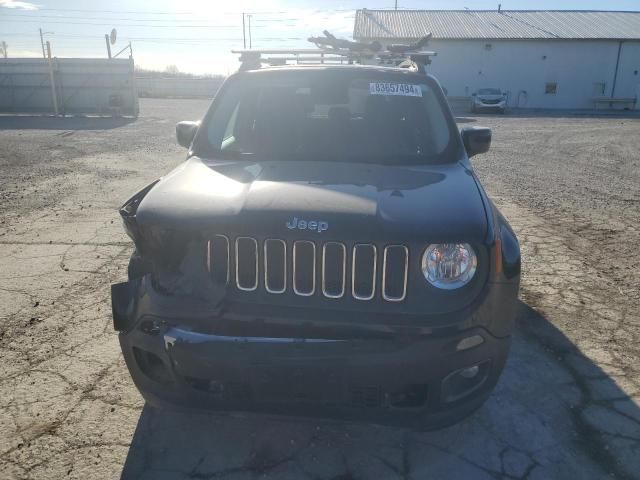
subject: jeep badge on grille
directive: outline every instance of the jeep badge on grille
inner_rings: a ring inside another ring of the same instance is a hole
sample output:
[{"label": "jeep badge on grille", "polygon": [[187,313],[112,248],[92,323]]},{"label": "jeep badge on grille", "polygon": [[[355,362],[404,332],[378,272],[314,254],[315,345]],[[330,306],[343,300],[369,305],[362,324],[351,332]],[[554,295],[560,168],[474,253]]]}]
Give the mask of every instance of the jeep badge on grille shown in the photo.
[{"label": "jeep badge on grille", "polygon": [[320,233],[324,231],[328,230],[329,226],[328,222],[319,220],[311,220],[307,221],[296,217],[285,223],[288,229],[312,230],[316,231]]}]

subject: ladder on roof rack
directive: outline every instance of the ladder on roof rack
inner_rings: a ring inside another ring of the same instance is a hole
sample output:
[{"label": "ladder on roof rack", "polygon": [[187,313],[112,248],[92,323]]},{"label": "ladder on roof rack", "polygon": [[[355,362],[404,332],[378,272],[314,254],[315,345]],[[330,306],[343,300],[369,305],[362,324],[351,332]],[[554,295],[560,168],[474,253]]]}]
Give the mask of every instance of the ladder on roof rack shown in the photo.
[{"label": "ladder on roof rack", "polygon": [[261,64],[274,65],[298,64],[338,64],[353,63],[357,60],[344,53],[340,52],[329,51],[322,49],[243,49],[241,50],[231,50],[235,54],[240,54],[241,70],[253,69],[260,68]]},{"label": "ladder on roof rack", "polygon": [[424,72],[426,65],[431,64],[431,58],[437,54],[432,51],[427,51],[423,49],[429,42],[431,35],[426,36],[414,44],[407,45],[399,44],[387,45],[384,51],[378,42],[367,43],[353,42],[348,40],[338,39],[325,30],[325,37],[310,37],[309,41],[317,45],[317,49],[252,49],[232,50],[232,54],[240,54],[241,70],[259,69],[263,63],[272,66],[279,65],[298,64],[365,64],[387,66],[394,66],[413,69]]}]

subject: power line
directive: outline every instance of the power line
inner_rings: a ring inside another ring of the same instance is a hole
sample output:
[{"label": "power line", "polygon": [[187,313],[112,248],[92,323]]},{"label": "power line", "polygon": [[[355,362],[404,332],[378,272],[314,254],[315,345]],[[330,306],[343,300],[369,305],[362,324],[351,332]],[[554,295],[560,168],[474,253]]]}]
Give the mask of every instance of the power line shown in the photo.
[{"label": "power line", "polygon": [[[134,24],[122,24],[121,27],[131,27],[160,28],[238,28],[238,25],[215,25],[211,24],[205,25],[156,25]],[[31,20],[18,20],[15,22],[24,23],[38,23],[47,25],[50,24],[62,24],[97,26],[113,26],[115,23],[101,23],[85,22],[53,21]]]},{"label": "power line", "polygon": [[[104,16],[92,17],[76,16],[70,17],[62,15],[43,15],[35,14],[37,15],[25,14],[9,14],[5,18],[23,17],[32,18],[36,17],[39,18],[47,18],[65,20],[98,20],[121,21],[151,22],[162,22],[171,21],[170,19],[164,18],[157,19],[135,18],[112,17],[106,18]],[[196,18],[192,19],[180,19],[174,21],[178,22],[202,22],[203,18]]]},{"label": "power line", "polygon": [[[96,20],[105,19],[105,16],[94,16],[90,17],[78,16],[70,17],[62,15],[20,14],[15,14],[11,13],[4,18],[24,17],[33,18],[35,17],[40,18],[48,18],[66,20]],[[131,21],[146,22],[160,22],[170,20],[165,18],[156,19],[134,18],[110,17],[105,20]],[[202,18],[196,18],[194,19],[175,20],[181,22],[201,22]]]},{"label": "power line", "polygon": [[[241,36],[235,37],[158,37],[136,36],[126,36],[126,41],[153,41],[157,40],[176,41],[183,41],[202,42],[224,40],[240,40]],[[93,37],[79,34],[56,34],[51,37],[53,40],[66,39],[62,41],[76,41],[85,42],[88,40],[95,39],[100,42],[104,39],[100,36]],[[259,37],[260,40],[268,39],[271,40],[303,40],[306,38],[300,37],[286,37]],[[13,34],[14,36],[25,37],[38,37],[38,34]]]},{"label": "power line", "polygon": [[[56,21],[26,20],[18,20],[17,23],[39,23],[45,25],[51,24],[70,25],[104,26],[138,27],[151,28],[238,28],[238,25],[224,25],[208,24],[192,25],[168,24],[158,25],[134,24],[126,23],[118,25],[118,23],[106,23],[84,22]],[[256,25],[252,28],[266,28],[266,25]],[[284,20],[288,21],[296,21],[302,19],[289,18]],[[275,22],[277,21],[280,25],[283,20],[272,20]],[[289,26],[298,26],[294,24],[283,24]],[[261,20],[264,22],[267,20]]]},{"label": "power line", "polygon": [[[242,41],[241,37],[216,37],[218,38],[192,40],[190,39],[146,39],[126,38],[126,41],[132,41],[138,43],[165,44],[171,44],[197,46],[201,46],[204,48],[209,48],[208,42],[236,42],[240,43]],[[95,48],[90,45],[86,45],[87,41],[83,41],[79,39],[64,39],[60,40],[56,40],[54,45],[57,47],[64,46],[67,48]],[[253,41],[264,42],[290,42],[301,41],[305,39],[298,37],[273,37],[255,38],[254,36]],[[18,45],[22,46],[31,45],[38,45],[37,41],[35,38],[33,42],[23,42],[12,43],[12,45]],[[99,38],[95,38],[96,44],[96,48],[102,49],[102,43],[103,39]],[[76,41],[81,44],[67,43]]]},{"label": "power line", "polygon": [[[59,15],[41,15],[37,18],[48,18],[62,20],[62,22],[56,22],[49,20],[44,20],[40,23],[62,23],[79,24],[96,25],[96,23],[89,23],[93,20],[101,20],[125,22],[162,22],[169,19],[155,19],[123,18],[121,17],[104,19],[104,17],[67,17]],[[245,14],[252,15],[253,21],[263,23],[296,21],[309,20],[305,17],[275,18],[254,18],[257,14]],[[24,14],[11,14],[4,18],[24,17],[32,19],[31,22],[36,21],[32,15]],[[174,21],[176,24],[170,26],[180,26],[177,22],[203,22],[202,18],[196,19],[188,19],[183,20],[179,19]],[[228,28],[234,25],[206,25],[217,28],[223,27]],[[126,26],[153,26],[151,25],[142,25],[127,23]],[[318,19],[329,19],[328,14],[320,17],[314,17]],[[342,18],[355,18],[352,14]],[[198,26],[186,23],[182,26]],[[17,20],[17,22],[28,22],[28,20]],[[82,21],[82,23],[74,23],[70,21]],[[112,25],[110,23],[104,25]],[[166,26],[164,25],[156,25],[159,26]]]},{"label": "power line", "polygon": [[[50,11],[73,12],[96,13],[129,14],[165,15],[199,15],[191,11],[138,11],[116,10],[73,9],[48,8],[39,8],[38,11]],[[322,9],[302,10],[308,13],[339,12],[354,12],[357,8],[350,8],[348,9]],[[262,15],[264,14],[269,15],[278,15],[286,13],[291,13],[291,10],[282,10],[280,11],[257,11],[245,12],[248,13]],[[241,15],[242,11],[221,11],[219,12],[215,12],[216,15],[232,15],[234,16]]]}]

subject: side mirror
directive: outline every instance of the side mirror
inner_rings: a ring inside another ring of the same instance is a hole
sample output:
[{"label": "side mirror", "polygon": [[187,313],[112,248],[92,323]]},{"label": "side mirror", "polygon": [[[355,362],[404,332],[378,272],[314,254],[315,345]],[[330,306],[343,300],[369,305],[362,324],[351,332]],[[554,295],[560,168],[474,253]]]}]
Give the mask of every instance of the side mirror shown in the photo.
[{"label": "side mirror", "polygon": [[186,148],[190,147],[197,131],[200,125],[200,122],[186,121],[182,121],[176,124],[176,136],[178,144]]},{"label": "side mirror", "polygon": [[461,131],[461,136],[466,150],[469,157],[472,157],[478,154],[485,153],[489,150],[491,143],[492,135],[492,131],[490,128],[482,127],[464,127]]},{"label": "side mirror", "polygon": [[475,92],[471,94],[474,98],[477,94]]}]

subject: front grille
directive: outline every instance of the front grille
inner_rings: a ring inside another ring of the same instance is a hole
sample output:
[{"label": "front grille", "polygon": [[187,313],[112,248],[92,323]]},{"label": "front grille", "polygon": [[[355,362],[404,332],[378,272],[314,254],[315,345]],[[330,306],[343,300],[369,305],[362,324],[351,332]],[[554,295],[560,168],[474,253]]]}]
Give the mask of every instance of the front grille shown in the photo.
[{"label": "front grille", "polygon": [[501,100],[485,99],[481,99],[482,103],[486,104],[491,105],[499,104]]},{"label": "front grille", "polygon": [[[348,296],[359,301],[370,301],[378,296],[387,302],[402,302],[407,296],[409,249],[403,245],[386,245],[379,256],[377,245],[366,243],[356,243],[350,249],[344,243],[332,241],[318,244],[308,240],[300,240],[289,243],[281,239],[265,239],[260,247],[258,240],[252,237],[237,237],[232,243],[225,235],[215,235],[207,242],[206,255],[206,265],[212,280],[219,284],[234,284],[240,291],[251,292],[262,288],[271,295],[283,294],[289,291],[299,296],[312,296],[317,294],[329,299],[340,299]],[[236,277],[231,281],[232,273]]]},{"label": "front grille", "polygon": [[322,254],[322,292],[325,297],[337,299],[344,296],[346,288],[346,248],[344,244],[336,242],[328,242],[323,245]]},{"label": "front grille", "polygon": [[250,237],[237,237],[235,244],[235,263],[236,285],[240,290],[249,291],[257,290],[258,284],[258,245],[256,240]]},{"label": "front grille", "polygon": [[377,250],[375,245],[369,244],[358,244],[353,247],[352,262],[352,296],[359,300],[371,300],[375,296],[376,288],[377,258]]},{"label": "front grille", "polygon": [[293,289],[296,294],[303,296],[310,296],[315,293],[316,277],[316,247],[314,243],[310,241],[295,241],[293,248]]},{"label": "front grille", "polygon": [[229,283],[230,275],[230,246],[228,237],[221,235],[216,235],[207,242],[206,255],[206,266],[212,280],[216,283],[225,285]]},{"label": "front grille", "polygon": [[408,267],[408,249],[402,245],[390,245],[385,248],[383,260],[382,289],[383,298],[388,301],[403,301],[406,295]]},{"label": "front grille", "polygon": [[264,241],[264,256],[263,260],[265,276],[264,275],[265,289],[270,293],[274,293],[278,294],[286,292],[287,266],[287,253],[286,242],[278,239],[269,239]]}]

